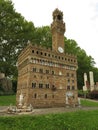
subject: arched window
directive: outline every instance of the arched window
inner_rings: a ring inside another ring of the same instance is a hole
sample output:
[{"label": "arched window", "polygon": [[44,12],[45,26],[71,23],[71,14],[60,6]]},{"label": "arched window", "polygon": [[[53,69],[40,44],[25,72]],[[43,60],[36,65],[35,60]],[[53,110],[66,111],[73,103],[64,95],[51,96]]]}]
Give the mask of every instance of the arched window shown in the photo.
[{"label": "arched window", "polygon": [[74,77],[74,74],[72,72],[71,76]]},{"label": "arched window", "polygon": [[35,88],[36,87],[36,83],[32,83],[32,88]]},{"label": "arched window", "polygon": [[36,68],[33,68],[33,72],[36,72]]},{"label": "arched window", "polygon": [[42,51],[40,54],[43,55]]},{"label": "arched window", "polygon": [[76,89],[75,88],[75,86],[72,86],[72,90]]},{"label": "arched window", "polygon": [[45,94],[45,100],[47,98],[47,94]]},{"label": "arched window", "polygon": [[46,84],[46,88],[49,88],[49,84]]},{"label": "arched window", "polygon": [[36,51],[37,54],[40,52]]},{"label": "arched window", "polygon": [[54,71],[52,71],[52,75],[54,75]]},{"label": "arched window", "polygon": [[46,70],[46,74],[49,74],[49,70]]},{"label": "arched window", "polygon": [[45,57],[47,54],[48,53],[44,53]]},{"label": "arched window", "polygon": [[70,86],[67,86],[67,90],[70,90]]},{"label": "arched window", "polygon": [[32,53],[34,53],[34,50],[32,50]]},{"label": "arched window", "polygon": [[34,97],[35,98],[37,98],[37,94],[35,92]]},{"label": "arched window", "polygon": [[43,88],[43,84],[39,84],[39,88]]}]

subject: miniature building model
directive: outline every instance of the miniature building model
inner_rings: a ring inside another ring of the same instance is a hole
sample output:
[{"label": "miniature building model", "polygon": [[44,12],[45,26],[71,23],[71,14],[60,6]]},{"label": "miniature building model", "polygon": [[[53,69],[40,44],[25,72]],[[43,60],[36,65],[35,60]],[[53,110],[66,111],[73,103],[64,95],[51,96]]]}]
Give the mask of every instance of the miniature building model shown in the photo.
[{"label": "miniature building model", "polygon": [[27,106],[31,103],[34,108],[47,107],[59,107],[69,105],[77,105],[78,101],[77,86],[77,78],[76,74],[77,66],[77,60],[76,56],[70,54],[66,54],[65,52],[66,48],[64,50],[64,40],[65,24],[63,20],[63,14],[60,10],[56,9],[55,9],[53,13],[53,21],[51,25],[52,37],[52,49],[48,49],[29,43],[25,49],[24,48],[18,58],[18,78],[17,97],[16,96],[17,104],[18,106],[19,102],[19,98],[22,93],[23,97],[22,104]]}]

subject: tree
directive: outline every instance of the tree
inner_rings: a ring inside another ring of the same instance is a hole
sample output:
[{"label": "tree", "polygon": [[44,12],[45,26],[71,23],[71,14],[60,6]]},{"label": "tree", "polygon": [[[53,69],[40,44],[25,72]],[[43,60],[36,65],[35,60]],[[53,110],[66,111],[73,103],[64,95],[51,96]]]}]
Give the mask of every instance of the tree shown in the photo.
[{"label": "tree", "polygon": [[[94,67],[94,63],[95,65],[94,59],[90,56],[87,55],[85,51],[86,50],[81,49],[78,45],[75,40],[65,38],[65,52],[75,54],[77,57],[78,64],[77,77],[78,88],[81,89],[82,89],[83,85],[84,85],[84,81],[83,77],[84,73],[90,73],[88,72],[95,69],[93,69]],[[98,74],[98,73],[96,74],[97,76]]]},{"label": "tree", "polygon": [[[13,3],[12,4],[11,0],[0,0],[0,71],[5,73],[6,76],[13,77],[14,81],[14,84],[16,84],[15,82],[17,79],[17,68],[16,66],[17,58],[21,51],[27,44],[28,40],[32,42],[32,44],[36,44],[52,48],[52,38],[51,31],[49,26],[37,27],[35,28],[34,24],[31,22],[26,21],[21,15],[15,11]],[[77,55],[78,65],[77,76],[78,84],[78,88],[82,88],[84,82],[83,81],[83,75],[85,72],[87,73],[92,70],[94,73],[95,81],[97,81],[98,77],[98,68],[95,68],[94,65],[95,64],[94,59],[90,56],[88,56],[84,50],[79,47],[76,41],[72,39],[67,39],[65,36],[65,52],[67,53],[71,53]]]},{"label": "tree", "polygon": [[34,43],[38,44],[39,45],[44,46],[48,48],[52,48],[52,36],[51,31],[49,26],[45,26],[41,27],[37,27],[35,30],[35,38],[33,39]]},{"label": "tree", "polygon": [[65,51],[66,53],[70,53],[75,55],[79,54],[78,53],[81,49],[78,45],[75,40],[71,39],[67,39],[66,36],[64,40],[65,40]]},{"label": "tree", "polygon": [[23,48],[27,45],[27,41],[33,39],[33,33],[35,28],[32,22],[27,22],[19,13],[15,12],[13,4],[10,0],[0,0],[0,71],[5,73],[6,76],[13,76],[13,75],[17,77],[17,69],[16,64],[18,55]]},{"label": "tree", "polygon": [[95,83],[98,82],[98,68],[94,67],[93,66],[92,72],[93,70],[94,77],[94,81]]}]

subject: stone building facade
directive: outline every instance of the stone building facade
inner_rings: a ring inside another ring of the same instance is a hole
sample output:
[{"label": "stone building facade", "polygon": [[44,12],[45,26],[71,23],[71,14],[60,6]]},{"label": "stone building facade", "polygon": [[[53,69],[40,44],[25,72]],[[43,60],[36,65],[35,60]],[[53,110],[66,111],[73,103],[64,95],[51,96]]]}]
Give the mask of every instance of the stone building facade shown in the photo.
[{"label": "stone building facade", "polygon": [[39,46],[29,43],[25,49],[24,48],[18,58],[18,83],[16,101],[17,99],[17,105],[19,105],[20,97],[21,95],[23,98],[21,103],[23,106],[27,106],[31,103],[34,108],[49,107],[59,107],[69,105],[77,105],[78,101],[77,84],[77,77],[76,73],[77,67],[77,59],[75,55],[65,53],[64,42],[65,22],[64,24],[63,18],[63,14],[60,10],[56,9],[55,9],[53,13],[53,21],[51,25],[52,37],[52,49]]}]

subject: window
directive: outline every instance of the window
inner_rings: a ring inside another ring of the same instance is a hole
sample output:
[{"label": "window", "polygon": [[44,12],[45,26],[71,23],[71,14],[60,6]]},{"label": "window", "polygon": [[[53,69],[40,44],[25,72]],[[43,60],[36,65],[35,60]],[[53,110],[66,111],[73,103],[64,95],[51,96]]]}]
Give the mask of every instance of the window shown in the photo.
[{"label": "window", "polygon": [[51,56],[54,57],[54,55]]},{"label": "window", "polygon": [[38,50],[36,53],[38,54]]},{"label": "window", "polygon": [[34,75],[34,78],[36,78],[36,75]]},{"label": "window", "polygon": [[46,84],[46,88],[49,88],[49,84]]},{"label": "window", "polygon": [[41,54],[42,55],[43,55],[42,51]]},{"label": "window", "polygon": [[54,57],[57,58],[57,56]]},{"label": "window", "polygon": [[54,75],[54,71],[52,71],[52,75]]},{"label": "window", "polygon": [[42,73],[43,73],[43,69],[40,69],[39,72]]},{"label": "window", "polygon": [[60,55],[58,58],[60,59]]},{"label": "window", "polygon": [[49,70],[46,70],[46,74],[49,74]]},{"label": "window", "polygon": [[70,86],[67,86],[67,90],[70,90]]},{"label": "window", "polygon": [[45,56],[48,54],[44,53]]},{"label": "window", "polygon": [[37,96],[36,92],[34,95],[34,98],[38,97]]},{"label": "window", "polygon": [[32,50],[32,53],[34,53],[34,50]]},{"label": "window", "polygon": [[36,68],[33,68],[33,72],[36,72]]},{"label": "window", "polygon": [[47,94],[45,94],[45,98],[47,98]]},{"label": "window", "polygon": [[72,72],[71,76],[74,77],[74,74]]},{"label": "window", "polygon": [[72,80],[72,83],[74,83],[74,80]]},{"label": "window", "polygon": [[76,87],[72,86],[72,90],[76,89],[74,88]]},{"label": "window", "polygon": [[70,83],[70,79],[68,79],[68,83]]},{"label": "window", "polygon": [[56,89],[56,88],[53,84],[52,86],[52,90],[55,91]]},{"label": "window", "polygon": [[32,88],[35,88],[36,87],[36,83],[32,83]]},{"label": "window", "polygon": [[43,88],[43,84],[39,84],[39,88]]}]

